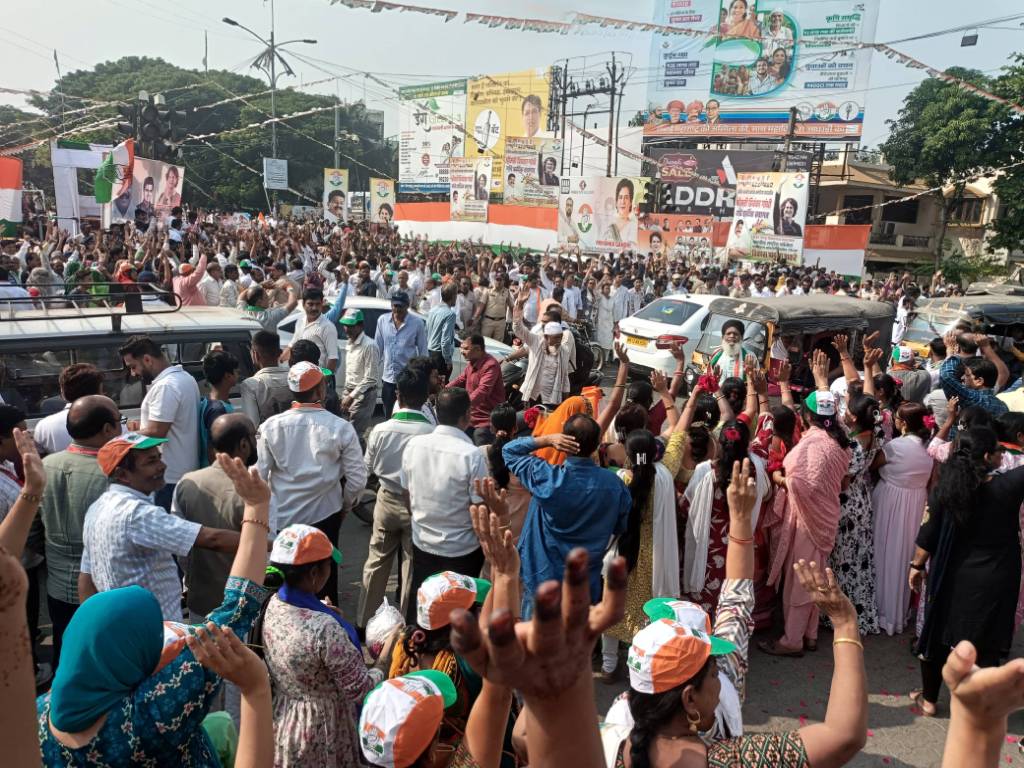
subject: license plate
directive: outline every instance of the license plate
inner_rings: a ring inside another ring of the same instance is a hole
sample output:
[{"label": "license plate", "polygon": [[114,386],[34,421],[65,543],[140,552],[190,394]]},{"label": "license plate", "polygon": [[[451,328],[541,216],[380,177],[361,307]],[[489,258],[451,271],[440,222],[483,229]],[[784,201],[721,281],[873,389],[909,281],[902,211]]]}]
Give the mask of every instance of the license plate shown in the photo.
[{"label": "license plate", "polygon": [[647,348],[648,340],[643,338],[627,335],[626,338],[627,345],[635,347]]}]

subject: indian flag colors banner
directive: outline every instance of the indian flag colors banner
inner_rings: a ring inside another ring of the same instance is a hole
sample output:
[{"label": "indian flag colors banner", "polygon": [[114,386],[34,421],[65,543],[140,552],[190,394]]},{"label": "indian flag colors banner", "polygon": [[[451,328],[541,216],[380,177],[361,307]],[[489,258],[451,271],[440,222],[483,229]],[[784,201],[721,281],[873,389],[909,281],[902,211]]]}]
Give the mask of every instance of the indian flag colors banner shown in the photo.
[{"label": "indian flag colors banner", "polygon": [[21,159],[8,157],[0,157],[0,233],[4,236],[15,236],[17,232],[17,224],[22,221],[22,186],[23,168]]},{"label": "indian flag colors banner", "polygon": [[109,203],[116,197],[130,191],[134,164],[134,139],[129,139],[114,147],[104,158],[95,175],[94,186],[95,199],[97,203]]}]

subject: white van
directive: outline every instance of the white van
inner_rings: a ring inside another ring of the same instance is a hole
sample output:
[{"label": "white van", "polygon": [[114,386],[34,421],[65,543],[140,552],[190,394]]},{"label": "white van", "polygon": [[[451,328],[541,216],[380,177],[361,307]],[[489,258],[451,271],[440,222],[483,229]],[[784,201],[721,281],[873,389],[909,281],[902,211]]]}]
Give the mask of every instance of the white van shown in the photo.
[{"label": "white van", "polygon": [[164,348],[173,364],[180,364],[195,377],[204,395],[209,389],[202,372],[201,359],[211,349],[219,346],[239,359],[239,383],[254,373],[250,351],[252,334],[261,329],[257,322],[234,309],[215,307],[172,307],[159,303],[147,304],[145,313],[128,315],[120,308],[79,308],[17,311],[0,315],[0,395],[4,402],[24,409],[31,423],[64,407],[59,391],[58,378],[62,369],[73,363],[92,363],[104,373],[106,394],[118,403],[123,417],[136,419],[145,391],[143,383],[131,377],[118,353],[119,347],[133,334],[147,334]]}]

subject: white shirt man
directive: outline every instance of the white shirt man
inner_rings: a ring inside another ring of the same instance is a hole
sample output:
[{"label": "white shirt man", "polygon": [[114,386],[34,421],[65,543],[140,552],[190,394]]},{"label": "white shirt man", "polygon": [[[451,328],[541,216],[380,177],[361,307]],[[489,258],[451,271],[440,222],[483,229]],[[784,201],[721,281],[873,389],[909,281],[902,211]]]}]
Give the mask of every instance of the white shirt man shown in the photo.
[{"label": "white shirt man", "polygon": [[40,450],[48,454],[56,453],[67,449],[72,440],[67,428],[67,412],[71,407],[71,403],[67,403],[62,410],[45,417],[36,424],[32,431],[33,437]]},{"label": "white shirt man", "polygon": [[[408,493],[412,520],[413,566],[412,589],[417,589],[424,579],[442,570],[451,570],[461,573],[476,572],[483,564],[483,553],[472,527],[468,506],[481,502],[473,484],[489,475],[484,455],[464,433],[469,424],[470,399],[467,392],[459,387],[443,390],[438,397],[439,424],[431,433],[410,437],[402,457],[401,483]],[[414,603],[406,613],[407,618],[416,613]]]},{"label": "white shirt man", "polygon": [[222,281],[218,280],[210,271],[213,270],[220,273],[220,269],[213,266],[208,266],[206,273],[199,282],[197,287],[204,300],[206,306],[219,306],[221,301],[221,295]]},{"label": "white shirt man", "polygon": [[582,310],[582,296],[581,291],[574,282],[565,286],[562,305],[565,309],[567,317],[571,320],[576,320],[579,314]]},{"label": "white shirt man", "polygon": [[469,505],[481,501],[473,486],[473,481],[486,478],[488,473],[484,455],[461,430],[453,426],[438,425],[431,433],[410,438],[402,459],[402,473],[405,489],[409,491],[413,522],[412,529],[413,543],[419,549],[437,555],[455,557],[469,553],[479,546],[469,516]]},{"label": "white shirt man", "polygon": [[409,609],[412,577],[412,524],[402,479],[402,463],[408,441],[418,435],[430,435],[435,427],[412,402],[410,408],[403,405],[404,372],[399,379],[399,404],[391,418],[375,426],[368,437],[365,459],[367,472],[378,477],[380,484],[375,505],[373,530],[369,544],[369,554],[363,570],[363,584],[357,612],[357,626],[364,627],[382,601],[392,568],[392,561],[400,546],[402,561],[400,609],[404,615]]},{"label": "white shirt man", "polygon": [[[366,484],[366,471],[357,435],[351,424],[325,410],[318,400],[307,402],[294,402],[289,410],[267,419],[260,427],[257,435],[258,455],[257,466],[259,473],[269,484],[280,504],[278,519],[279,529],[294,523],[315,524],[342,510],[351,508]],[[319,368],[303,362],[289,369],[289,389],[296,394],[303,394],[318,386],[323,387],[323,375]],[[315,369],[319,379],[310,369]]]},{"label": "white shirt man", "polygon": [[[362,331],[364,318],[361,310],[349,308],[339,322],[346,327],[348,338],[346,353],[343,407],[348,413],[351,421],[358,435],[363,436],[370,425],[378,393],[381,386],[382,369],[380,354],[375,342]],[[357,338],[352,338],[353,329],[359,328]]]},{"label": "white shirt man", "polygon": [[305,314],[301,314],[297,321],[292,343],[301,339],[310,340],[315,344],[320,352],[319,366],[327,366],[330,360],[338,360],[338,335],[336,326],[321,314],[312,322],[307,321]]},{"label": "white shirt man", "polygon": [[170,485],[175,484],[186,473],[199,467],[199,427],[198,420],[200,393],[195,379],[179,365],[172,365],[163,369],[151,383],[141,405],[140,426],[145,431],[151,422],[171,423],[167,436],[168,442],[162,447],[162,458],[166,465],[165,482]]}]

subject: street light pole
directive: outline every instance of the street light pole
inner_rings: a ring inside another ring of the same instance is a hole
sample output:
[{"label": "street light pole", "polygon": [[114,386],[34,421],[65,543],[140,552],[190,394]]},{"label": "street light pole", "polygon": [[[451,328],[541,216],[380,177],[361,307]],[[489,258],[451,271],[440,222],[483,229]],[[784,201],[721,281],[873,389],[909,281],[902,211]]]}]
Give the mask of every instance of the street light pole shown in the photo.
[{"label": "street light pole", "polygon": [[276,69],[276,61],[277,53],[275,45],[275,23],[274,0],[271,0],[271,26],[269,47],[270,55],[271,106],[272,128],[272,158],[277,159],[277,134],[276,111],[276,86],[277,82]]}]

